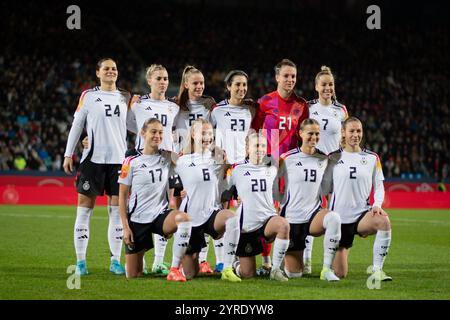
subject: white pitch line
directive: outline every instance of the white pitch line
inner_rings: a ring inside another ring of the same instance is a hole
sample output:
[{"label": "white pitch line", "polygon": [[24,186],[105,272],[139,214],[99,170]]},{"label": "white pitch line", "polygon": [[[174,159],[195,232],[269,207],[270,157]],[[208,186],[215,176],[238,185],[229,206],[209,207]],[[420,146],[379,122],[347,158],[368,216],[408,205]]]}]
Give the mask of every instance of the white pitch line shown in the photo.
[{"label": "white pitch line", "polygon": [[[37,214],[33,214],[13,213],[15,214],[7,213],[0,213],[0,216],[8,217],[27,218],[34,218],[55,219],[75,219],[76,215],[69,216],[67,215],[47,215]],[[90,218],[94,219],[103,220],[109,219],[107,217],[99,216],[93,216]]]},{"label": "white pitch line", "polygon": [[392,219],[393,224],[394,223],[397,221],[415,223],[426,223],[442,225],[450,225],[450,221],[432,220],[425,220],[411,219],[399,218],[396,218]]}]

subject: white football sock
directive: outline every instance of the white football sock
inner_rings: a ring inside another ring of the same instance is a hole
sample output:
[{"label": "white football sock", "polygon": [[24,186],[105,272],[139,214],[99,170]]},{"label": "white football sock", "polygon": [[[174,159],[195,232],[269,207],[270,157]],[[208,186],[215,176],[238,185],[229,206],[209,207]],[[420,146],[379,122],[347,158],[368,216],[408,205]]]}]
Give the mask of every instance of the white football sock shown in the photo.
[{"label": "white football sock", "polygon": [[309,235],[306,238],[305,242],[305,246],[306,246],[303,252],[303,261],[309,260],[310,262],[312,259],[312,252],[314,240],[314,237]]},{"label": "white football sock", "polygon": [[206,247],[203,247],[200,252],[199,255],[199,263],[201,263],[207,260],[207,256],[209,247],[209,244],[210,238],[208,234],[204,234],[205,241],[206,243]]},{"label": "white football sock", "polygon": [[285,268],[287,267],[284,267],[284,271],[287,277],[290,278],[298,278],[302,277],[303,273],[301,272],[298,273],[290,272]]},{"label": "white football sock", "polygon": [[216,265],[220,263],[223,263],[224,259],[224,246],[223,239],[225,238],[220,238],[222,239],[214,240],[214,245],[215,257]]},{"label": "white football sock", "polygon": [[339,245],[339,241],[341,237],[341,221],[340,217],[336,212],[330,211],[325,216],[323,222],[323,227],[326,229],[323,242],[324,253],[323,268],[332,269],[332,264],[337,251]]},{"label": "white football sock", "polygon": [[192,223],[188,221],[189,222],[185,222],[179,223],[177,227],[177,231],[174,235],[173,245],[172,252],[172,260],[171,267],[179,268],[181,261],[184,256],[188,246],[191,234]]},{"label": "white football sock", "polygon": [[382,270],[384,262],[389,250],[391,239],[391,230],[387,231],[378,230],[376,236],[373,247],[373,271]]},{"label": "white football sock", "polygon": [[158,234],[154,234],[154,255],[153,268],[154,268],[158,265],[163,263],[166,249],[168,241],[166,238]]},{"label": "white football sock", "polygon": [[123,238],[123,227],[121,222],[119,210],[119,206],[108,206],[109,219],[108,232],[108,239],[111,256],[111,260],[116,260],[120,262],[122,248]]},{"label": "white football sock", "polygon": [[277,237],[275,240],[273,250],[273,263],[272,268],[275,269],[280,269],[281,263],[283,262],[285,255],[286,252],[289,247],[290,240],[288,239],[281,239]]},{"label": "white football sock", "polygon": [[86,254],[89,238],[89,230],[90,218],[92,214],[93,208],[77,207],[77,214],[74,229],[74,243],[77,259],[77,261],[86,260]]},{"label": "white football sock", "polygon": [[236,251],[239,240],[240,234],[239,218],[237,215],[226,220],[225,228],[225,232],[223,237],[224,265],[224,270],[232,265],[236,254]]}]

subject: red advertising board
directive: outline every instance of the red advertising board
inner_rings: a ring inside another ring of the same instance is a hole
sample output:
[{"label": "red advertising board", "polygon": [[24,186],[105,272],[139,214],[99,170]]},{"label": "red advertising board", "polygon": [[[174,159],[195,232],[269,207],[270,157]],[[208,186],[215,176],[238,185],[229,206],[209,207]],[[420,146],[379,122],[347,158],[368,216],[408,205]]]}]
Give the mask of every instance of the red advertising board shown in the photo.
[{"label": "red advertising board", "polygon": [[[77,201],[77,196],[74,177],[46,176],[19,176],[11,175],[9,176],[0,176],[0,204],[17,204],[40,205],[76,205]],[[393,182],[385,182],[385,187],[386,193],[383,207],[388,208],[450,208],[450,192],[444,192],[438,191],[437,184],[429,183]],[[106,205],[106,196],[97,198],[97,205]],[[450,190],[450,186],[446,184],[447,190]]]}]

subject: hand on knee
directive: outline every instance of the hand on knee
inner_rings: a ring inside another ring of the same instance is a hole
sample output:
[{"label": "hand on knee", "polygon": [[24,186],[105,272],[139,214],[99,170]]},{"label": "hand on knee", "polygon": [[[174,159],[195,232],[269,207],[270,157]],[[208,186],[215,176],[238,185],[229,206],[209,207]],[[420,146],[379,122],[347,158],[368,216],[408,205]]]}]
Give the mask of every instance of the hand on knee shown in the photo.
[{"label": "hand on knee", "polygon": [[384,217],[379,217],[379,218],[376,225],[377,230],[386,231],[390,231],[391,229],[390,221],[389,220],[387,217],[383,216]]}]

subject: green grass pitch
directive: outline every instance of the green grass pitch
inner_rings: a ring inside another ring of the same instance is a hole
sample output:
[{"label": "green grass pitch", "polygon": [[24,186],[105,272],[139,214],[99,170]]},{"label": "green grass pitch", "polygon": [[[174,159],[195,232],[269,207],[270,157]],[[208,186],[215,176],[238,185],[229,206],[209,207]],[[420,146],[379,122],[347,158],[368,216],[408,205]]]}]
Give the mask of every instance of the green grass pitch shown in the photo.
[{"label": "green grass pitch", "polygon": [[[337,283],[327,283],[319,280],[323,251],[322,238],[316,238],[313,253],[313,275],[280,283],[262,278],[235,283],[224,283],[218,275],[202,276],[186,283],[169,283],[163,277],[151,276],[129,281],[123,276],[116,276],[109,273],[109,253],[107,241],[107,213],[104,207],[96,207],[91,223],[91,237],[88,249],[87,263],[90,274],[81,278],[81,289],[71,289],[67,288],[67,267],[76,263],[73,242],[73,226],[75,218],[75,207],[38,206],[0,206],[0,234],[2,238],[0,249],[0,299],[173,299],[177,300],[204,299],[214,300],[237,299],[282,299],[287,300],[322,299],[450,299],[450,210],[389,210],[393,228],[393,238],[390,252],[385,264],[385,271],[394,278],[392,282],[382,283],[380,289],[368,290],[366,268],[371,264],[374,236],[366,239],[356,238],[350,256],[348,277]],[[146,262],[151,265],[153,258],[153,249],[146,254]],[[214,254],[211,246],[208,261],[214,266]],[[170,242],[165,261],[170,261],[171,246]]]}]

